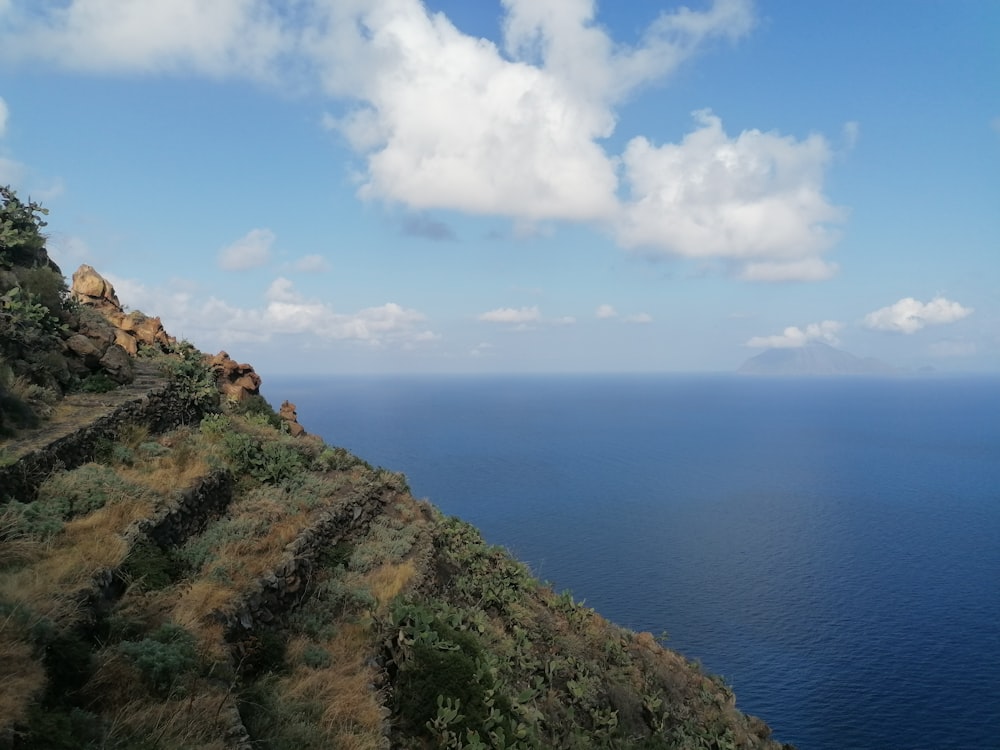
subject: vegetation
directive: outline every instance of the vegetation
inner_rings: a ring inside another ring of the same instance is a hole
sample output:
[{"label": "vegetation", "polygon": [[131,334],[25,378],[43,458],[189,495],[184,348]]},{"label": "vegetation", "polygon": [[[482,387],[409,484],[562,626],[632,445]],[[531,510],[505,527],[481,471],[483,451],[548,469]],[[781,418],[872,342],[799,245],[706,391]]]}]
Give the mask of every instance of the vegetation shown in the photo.
[{"label": "vegetation", "polygon": [[[130,423],[94,444],[91,464],[57,469],[38,486],[37,496],[0,506],[0,748],[221,749],[243,742],[258,748],[430,749],[601,748],[775,748],[765,724],[737,712],[730,689],[646,635],[613,626],[565,593],[557,594],[469,525],[413,498],[404,477],[309,436],[293,438],[265,399],[221,400],[203,355],[185,342],[144,352],[160,363],[186,404],[186,425],[160,434]],[[51,348],[63,337],[62,293],[46,274],[38,205],[21,203],[5,191],[0,251],[5,274],[29,256],[43,273],[15,273],[18,293],[6,295],[5,323]],[[18,412],[37,383],[28,367],[0,364],[0,410],[23,431],[38,422],[38,411]],[[26,363],[15,341],[2,353]],[[94,376],[80,386],[98,392],[102,386]]]}]

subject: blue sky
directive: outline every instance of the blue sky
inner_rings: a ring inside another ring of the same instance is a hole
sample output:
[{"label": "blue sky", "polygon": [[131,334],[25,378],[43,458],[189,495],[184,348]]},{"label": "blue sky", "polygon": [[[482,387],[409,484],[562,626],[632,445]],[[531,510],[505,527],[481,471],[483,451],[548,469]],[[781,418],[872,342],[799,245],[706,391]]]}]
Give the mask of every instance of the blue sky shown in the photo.
[{"label": "blue sky", "polygon": [[50,251],[67,275],[86,262],[113,280],[124,305],[161,316],[168,331],[212,352],[222,349],[264,373],[397,372],[729,371],[763,348],[822,341],[905,368],[996,372],[1000,362],[1000,2],[734,0],[598,4],[584,0],[505,0],[498,2],[387,0],[0,0],[0,181],[50,207]]}]

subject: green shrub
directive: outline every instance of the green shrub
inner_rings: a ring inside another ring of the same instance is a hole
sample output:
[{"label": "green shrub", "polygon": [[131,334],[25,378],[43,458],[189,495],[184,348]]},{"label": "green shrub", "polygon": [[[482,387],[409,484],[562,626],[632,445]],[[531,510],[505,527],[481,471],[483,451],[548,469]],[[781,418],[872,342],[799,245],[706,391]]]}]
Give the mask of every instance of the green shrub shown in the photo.
[{"label": "green shrub", "polygon": [[303,663],[308,667],[312,669],[321,669],[331,666],[332,660],[329,652],[318,645],[310,643],[304,650],[302,655]]},{"label": "green shrub", "polygon": [[120,384],[112,380],[103,372],[97,372],[89,375],[80,380],[77,390],[88,393],[104,393],[118,388]]},{"label": "green shrub", "polygon": [[229,432],[223,438],[227,459],[237,475],[247,475],[263,483],[278,484],[300,473],[305,468],[303,456],[292,447],[277,440],[264,441],[254,436],[236,432]]},{"label": "green shrub", "polygon": [[123,480],[111,469],[106,466],[91,463],[80,467],[72,471],[55,474],[40,485],[36,501],[27,504],[15,502],[10,505],[17,518],[17,527],[20,532],[48,538],[59,532],[66,521],[93,512],[118,497],[138,496],[144,493],[142,489]]},{"label": "green shrub", "polygon": [[198,419],[206,412],[217,409],[219,402],[219,395],[214,373],[211,368],[203,361],[201,353],[189,342],[183,341],[176,345],[174,355],[163,358],[163,365],[165,373],[183,399],[187,402],[188,408],[184,418],[190,422]]},{"label": "green shrub", "polygon": [[249,418],[256,417],[261,419],[250,419],[250,421],[266,424],[277,429],[281,429],[282,421],[273,408],[264,397],[258,394],[250,396],[240,401],[233,403],[230,410],[233,414]]},{"label": "green shrub", "polygon": [[176,557],[161,548],[151,540],[143,539],[133,546],[122,565],[123,573],[138,584],[142,590],[155,590],[167,587],[175,580],[180,577],[183,567]]},{"label": "green shrub", "polygon": [[16,193],[8,186],[0,187],[0,265],[32,266],[36,264],[46,240],[40,231],[47,223],[41,218],[49,212],[39,204],[30,200],[26,204],[16,197]]},{"label": "green shrub", "polygon": [[167,695],[175,691],[179,679],[196,668],[198,663],[194,637],[180,626],[172,623],[165,623],[148,637],[138,641],[123,641],[118,646],[119,651],[133,662],[142,674],[149,687],[161,695]]}]

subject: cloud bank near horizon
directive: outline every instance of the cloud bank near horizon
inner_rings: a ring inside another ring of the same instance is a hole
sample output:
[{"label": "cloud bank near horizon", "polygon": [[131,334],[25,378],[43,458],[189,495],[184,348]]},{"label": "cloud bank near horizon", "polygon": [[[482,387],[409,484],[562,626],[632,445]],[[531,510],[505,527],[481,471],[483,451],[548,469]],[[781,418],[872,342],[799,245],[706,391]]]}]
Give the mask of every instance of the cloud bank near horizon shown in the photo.
[{"label": "cloud bank near horizon", "polygon": [[923,303],[911,297],[902,298],[892,305],[881,308],[866,315],[864,321],[865,326],[874,330],[912,334],[928,326],[954,323],[972,314],[975,310],[940,296],[937,296],[927,303]]},{"label": "cloud bank near horizon", "polygon": [[358,196],[414,210],[444,209],[477,215],[502,216],[522,224],[557,221],[592,224],[609,232],[622,248],[654,258],[718,259],[733,274],[749,281],[814,281],[831,277],[837,266],[822,257],[832,248],[845,215],[823,192],[832,147],[816,133],[803,138],[751,129],[731,136],[711,110],[696,112],[694,127],[679,143],[656,143],[652,135],[634,135],[619,155],[602,142],[616,131],[619,105],[649,84],[664,80],[716,40],[736,40],[751,32],[755,22],[751,0],[716,0],[704,10],[677,9],[662,12],[631,45],[615,40],[598,22],[595,0],[505,0],[498,43],[463,33],[442,13],[432,13],[418,0],[302,0],[291,9],[275,0],[149,0],[140,7],[128,0],[78,0],[40,8],[27,0],[0,2],[0,60],[7,64],[43,64],[89,74],[201,75],[215,79],[249,79],[262,85],[325,93],[338,110],[324,117],[325,125],[341,134],[362,162]]},{"label": "cloud bank near horizon", "polygon": [[828,320],[807,325],[804,329],[797,326],[786,327],[782,333],[777,335],[753,337],[746,342],[745,346],[752,348],[801,348],[812,342],[817,341],[833,345],[839,343],[837,333],[844,328],[843,323],[837,321]]}]

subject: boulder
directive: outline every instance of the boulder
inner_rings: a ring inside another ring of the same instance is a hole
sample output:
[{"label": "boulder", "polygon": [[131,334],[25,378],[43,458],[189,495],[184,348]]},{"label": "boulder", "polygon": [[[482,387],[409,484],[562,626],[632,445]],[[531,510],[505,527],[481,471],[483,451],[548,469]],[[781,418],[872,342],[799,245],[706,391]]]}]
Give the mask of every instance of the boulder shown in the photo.
[{"label": "boulder", "polygon": [[213,369],[221,393],[230,400],[239,402],[251,396],[258,395],[261,380],[251,365],[244,363],[238,363],[229,356],[227,352],[222,351],[208,360],[208,365]]},{"label": "boulder", "polygon": [[121,307],[112,284],[105,279],[91,266],[84,264],[79,267],[72,277],[72,286],[71,290],[74,298],[83,303],[106,300],[120,310]]},{"label": "boulder", "polygon": [[124,349],[120,346],[112,344],[101,358],[99,364],[106,372],[110,379],[120,384],[128,384],[134,380],[134,373],[131,359]]},{"label": "boulder", "polygon": [[298,423],[297,416],[296,405],[286,400],[281,405],[278,415],[285,423],[288,427],[290,436],[299,437],[306,434],[305,429]]},{"label": "boulder", "polygon": [[104,353],[89,337],[79,333],[71,336],[65,342],[67,349],[74,355],[83,361],[87,367],[93,369],[99,366],[100,360]]},{"label": "boulder", "polygon": [[74,299],[98,311],[110,327],[110,332],[99,334],[93,330],[83,331],[89,336],[96,338],[103,336],[107,338],[107,343],[114,342],[132,356],[136,356],[140,344],[152,346],[169,346],[177,341],[165,331],[159,317],[149,317],[137,311],[126,314],[122,308],[112,284],[105,279],[91,266],[81,265],[72,278],[72,294]]}]

